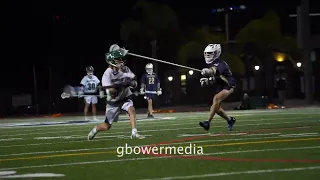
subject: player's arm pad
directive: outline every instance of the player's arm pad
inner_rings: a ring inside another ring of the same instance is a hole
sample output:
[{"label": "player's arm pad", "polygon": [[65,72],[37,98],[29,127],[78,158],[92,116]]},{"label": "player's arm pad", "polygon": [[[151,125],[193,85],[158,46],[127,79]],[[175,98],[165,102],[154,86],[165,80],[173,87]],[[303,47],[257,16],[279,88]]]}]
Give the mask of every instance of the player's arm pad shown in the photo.
[{"label": "player's arm pad", "polygon": [[161,88],[161,84],[159,83],[157,83],[157,90],[159,91],[163,90]]}]

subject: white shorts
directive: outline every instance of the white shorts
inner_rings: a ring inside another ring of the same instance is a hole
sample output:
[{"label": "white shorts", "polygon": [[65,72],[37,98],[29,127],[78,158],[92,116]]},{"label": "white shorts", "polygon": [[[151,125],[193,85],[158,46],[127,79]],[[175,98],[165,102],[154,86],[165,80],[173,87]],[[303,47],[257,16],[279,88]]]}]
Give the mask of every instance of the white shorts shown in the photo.
[{"label": "white shorts", "polygon": [[106,108],[105,117],[106,115],[105,122],[106,123],[111,125],[113,122],[117,122],[120,114],[120,110],[122,110],[128,112],[129,109],[132,105],[133,107],[133,101],[129,99],[118,104],[114,105],[107,104]]},{"label": "white shorts", "polygon": [[90,104],[97,104],[98,100],[97,96],[86,96],[88,97],[84,97],[84,99],[85,103]]}]

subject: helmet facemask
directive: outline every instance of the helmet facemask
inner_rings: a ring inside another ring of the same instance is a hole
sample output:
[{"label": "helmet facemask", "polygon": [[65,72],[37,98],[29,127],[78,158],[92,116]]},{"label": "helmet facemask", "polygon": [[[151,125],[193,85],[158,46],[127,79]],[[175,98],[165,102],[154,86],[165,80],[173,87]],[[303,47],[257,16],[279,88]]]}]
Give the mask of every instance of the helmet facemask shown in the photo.
[{"label": "helmet facemask", "polygon": [[117,74],[120,69],[125,65],[124,57],[123,53],[119,50],[116,50],[105,54],[106,61],[110,66],[113,71],[114,74]]},{"label": "helmet facemask", "polygon": [[147,73],[147,74],[151,75],[153,72],[153,64],[149,63],[148,63],[145,68]]},{"label": "helmet facemask", "polygon": [[92,79],[93,75],[93,72],[88,72],[87,74],[90,79]]},{"label": "helmet facemask", "polygon": [[153,73],[153,68],[146,68],[146,72],[150,75]]},{"label": "helmet facemask", "polygon": [[86,70],[87,74],[90,79],[93,77],[94,68],[91,66],[87,67]]}]

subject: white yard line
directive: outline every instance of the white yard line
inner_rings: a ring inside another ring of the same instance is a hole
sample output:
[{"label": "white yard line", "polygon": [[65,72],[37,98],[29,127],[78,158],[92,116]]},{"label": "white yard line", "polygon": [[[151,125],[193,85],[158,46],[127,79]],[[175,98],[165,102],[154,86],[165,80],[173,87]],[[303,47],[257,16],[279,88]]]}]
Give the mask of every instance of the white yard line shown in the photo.
[{"label": "white yard line", "polygon": [[[316,115],[320,114],[319,108],[303,108],[303,111],[297,111],[297,109],[274,109],[252,110],[232,110],[228,111],[228,114],[233,115],[249,115],[247,116],[254,115],[275,115],[279,114],[284,115],[301,114]],[[15,122],[25,122],[27,121],[40,122],[44,120],[48,121],[57,120],[67,121],[72,120],[84,120],[84,116],[63,116],[65,117],[55,118],[19,118],[11,118],[1,119],[0,123]],[[185,117],[196,117],[200,115],[208,116],[209,111],[200,111],[202,112],[187,112],[165,113],[156,113],[157,118],[158,117],[175,116],[179,116],[183,115]],[[120,118],[125,118],[128,116],[121,113]],[[137,117],[145,117],[145,115],[143,114],[137,114]],[[104,115],[99,115],[101,116],[96,116],[100,119],[104,119]],[[208,110],[210,109],[210,106],[208,106]]]},{"label": "white yard line", "polygon": [[294,150],[298,150],[315,149],[319,149],[320,147],[320,146],[311,146],[307,147],[301,147],[285,148],[268,149],[251,150],[235,151],[223,152],[209,153],[210,155],[214,155],[229,154],[233,154],[248,153],[261,152],[278,151],[283,151]]},{"label": "white yard line", "polygon": [[[85,151],[104,150],[108,150],[112,149],[116,150],[119,146],[115,146],[117,147],[96,148],[92,148],[76,149],[66,150],[48,151],[44,151],[32,152],[22,153],[4,154],[0,155],[0,157],[17,156],[29,155],[40,154],[52,154],[56,153],[75,152]],[[267,137],[263,136],[265,137],[249,138],[244,138],[224,139],[212,139],[208,140],[190,141],[180,142],[172,143],[168,144],[170,145],[189,144],[201,143],[212,142],[226,142],[235,141],[254,140],[259,140],[272,139],[276,139],[283,138],[280,136],[275,137],[273,136]],[[26,144],[22,146],[33,146],[36,144]],[[275,133],[267,133],[264,135],[272,135]],[[140,146],[149,146],[147,145],[137,145]],[[52,144],[57,144],[55,143],[49,143]],[[251,134],[249,135],[253,135],[255,134]],[[258,135],[261,136],[261,134]],[[78,141],[81,142],[83,141]]]},{"label": "white yard line", "polygon": [[[5,134],[1,135],[2,139],[4,137],[15,137],[24,136],[22,137],[33,135],[39,135],[56,134],[67,133],[71,131],[69,130],[65,131],[47,131],[32,133],[12,134]],[[282,124],[300,123],[304,123],[306,122],[305,120],[302,120],[298,121],[279,121],[275,123],[260,123],[246,124],[234,125],[238,127],[245,126],[258,126],[263,125]],[[144,130],[139,132],[146,132],[161,131],[170,130],[168,131],[174,130],[178,130],[194,129],[199,127],[197,126],[196,126],[192,128],[182,128],[178,129],[178,128],[172,129],[168,129]],[[183,122],[185,123],[169,124],[161,125],[157,125],[157,127],[180,126],[182,126],[188,124],[197,124],[196,122],[188,123]],[[83,130],[72,130],[72,132],[85,132],[85,130],[81,129]],[[120,134],[129,132],[130,131],[122,132],[115,132],[111,134]],[[248,121],[251,122],[264,122],[260,120],[256,120],[254,121]],[[309,122],[317,122],[320,120],[313,120],[311,121],[307,121]],[[216,127],[226,127],[226,125],[224,126],[213,126]],[[117,128],[120,129],[128,129],[129,131],[129,128]],[[88,133],[90,130],[92,129],[88,129]],[[297,119],[295,118],[289,118],[292,119]],[[153,126],[155,125],[151,126],[149,127],[155,127]],[[245,121],[240,121],[243,122],[247,122]]]},{"label": "white yard line", "polygon": [[287,172],[300,171],[313,170],[320,169],[320,166],[313,166],[311,167],[304,167],[294,168],[276,169],[267,169],[255,170],[247,171],[229,172],[216,173],[208,174],[194,175],[184,176],[180,176],[166,177],[160,178],[142,179],[145,180],[167,180],[186,179],[203,178],[210,177],[227,176],[234,175],[253,174],[269,173],[278,172]]},{"label": "white yard line", "polygon": [[[70,163],[50,164],[41,165],[27,166],[21,166],[8,168],[4,168],[0,169],[0,171],[14,170],[23,169],[38,168],[55,167],[68,166],[77,165],[94,164],[107,163],[120,162],[129,161],[144,160],[148,160],[164,158],[170,158],[170,156],[165,156],[163,157],[151,157],[137,158],[117,159],[100,161],[96,161],[78,162]],[[217,153],[222,154],[222,153],[229,154],[233,153],[235,154],[242,153],[255,152],[274,151],[285,151],[292,150],[311,149],[315,149],[320,148],[320,146],[315,146],[313,147],[304,147],[288,148],[268,149],[253,150],[237,151],[222,152],[210,153],[206,153],[202,155],[206,155],[205,156],[217,154]],[[185,156],[189,156],[191,155],[187,155]]]},{"label": "white yard line", "polygon": [[[165,123],[172,122],[172,119],[174,119],[178,118],[177,114],[173,113],[175,114],[168,114],[168,116],[158,116],[161,119],[142,119],[137,121],[142,122],[144,122],[144,124],[153,123],[155,122],[153,121],[157,121],[157,123]],[[68,128],[77,128],[82,126],[86,126],[95,123],[100,123],[98,122],[91,122],[87,124],[59,124],[55,125],[45,126],[46,127],[50,129],[55,129]],[[28,128],[28,129],[24,131],[33,131],[37,129],[41,130],[43,126],[41,127],[37,126],[31,127],[1,127],[1,124],[7,124],[9,123],[1,123],[1,120],[0,122],[0,128],[7,129],[14,129],[19,131],[19,130],[23,129]],[[188,119],[190,120],[193,118],[197,119],[202,118],[200,115],[203,113],[194,113],[190,114],[189,112],[188,114],[182,113],[183,117]],[[80,118],[74,118],[72,119],[71,117],[67,119],[66,118],[60,119],[54,119],[53,117],[52,121],[56,121],[63,122],[73,120],[83,120]],[[247,112],[239,113],[241,112],[236,112],[237,117],[238,116],[246,116],[257,115],[257,113]],[[318,113],[312,114],[314,113],[307,113],[307,115],[311,118],[316,118],[316,116],[309,116],[312,115],[316,115],[320,113]],[[287,113],[280,113],[284,115],[289,114],[287,115],[294,114],[300,114],[302,113],[297,113],[295,112],[291,113],[285,112]],[[128,119],[120,121],[117,123],[123,123],[128,121]],[[269,118],[267,118],[260,118],[257,120],[265,120]],[[266,116],[271,115],[270,112],[267,112]],[[28,121],[26,120],[22,122],[26,123]],[[207,113],[206,113],[202,115],[207,115]],[[48,122],[48,120],[47,120],[43,122]],[[308,117],[303,117],[305,118],[303,119],[308,118]],[[277,119],[275,118],[270,118],[273,119]],[[289,119],[287,118],[282,118],[285,119]],[[72,127],[67,127],[67,126],[71,126]],[[220,118],[218,117],[218,119],[222,119]],[[12,122],[9,124],[13,124]],[[41,121],[37,122],[40,123]],[[11,132],[10,131],[7,131],[7,132]],[[14,132],[15,131],[11,131],[12,132]],[[266,111],[261,111],[264,112]]]},{"label": "white yard line", "polygon": [[[99,138],[110,137],[115,139],[105,139],[108,140],[112,140],[128,135],[129,137],[129,131],[127,132],[110,132],[106,133],[109,135],[105,136],[97,136],[93,141],[99,141]],[[144,133],[147,132],[152,132],[169,131],[173,131],[186,130],[195,129],[194,127],[192,128],[183,128],[165,129],[158,129],[139,131]],[[301,122],[305,122],[303,121],[296,122],[294,121],[291,121],[287,122],[269,123],[252,124],[248,124],[240,125],[237,126],[257,126],[269,124],[292,124]],[[47,143],[36,143],[28,144],[29,146],[34,145],[44,145],[62,143],[66,143],[83,142],[88,140],[81,140],[79,141],[75,141],[61,142],[59,141]],[[0,146],[1,147],[15,147],[24,146],[27,144],[16,144],[14,145],[6,145]],[[82,138],[86,139],[86,136],[79,137]],[[226,127],[224,126],[214,126],[217,127]],[[22,139],[25,140],[31,140],[29,139]],[[28,134],[25,134],[21,136],[24,136]],[[45,138],[51,138],[49,137],[45,136],[47,137]],[[55,137],[50,137],[53,138],[57,138]],[[113,136],[116,135],[118,136]],[[40,137],[35,137],[38,138]],[[43,136],[42,138],[44,138]]]}]

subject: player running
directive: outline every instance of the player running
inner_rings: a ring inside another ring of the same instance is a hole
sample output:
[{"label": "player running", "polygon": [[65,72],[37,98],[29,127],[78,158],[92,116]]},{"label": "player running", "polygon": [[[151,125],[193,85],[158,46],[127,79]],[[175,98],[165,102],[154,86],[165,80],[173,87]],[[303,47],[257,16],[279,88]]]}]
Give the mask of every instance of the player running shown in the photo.
[{"label": "player running", "polygon": [[106,113],[105,111],[106,116],[104,122],[96,126],[89,132],[88,136],[88,140],[92,140],[99,131],[106,131],[110,129],[113,122],[117,122],[120,114],[120,110],[126,111],[129,115],[130,122],[132,130],[131,135],[131,139],[135,138],[142,139],[146,137],[139,135],[137,129],[136,114],[134,106],[132,101],[130,98],[132,94],[130,87],[134,88],[138,85],[135,79],[135,75],[128,67],[124,66],[124,56],[127,54],[121,50],[114,50],[106,54],[106,60],[109,66],[104,73],[102,79],[102,85],[104,89],[106,89],[107,98]]},{"label": "player running", "polygon": [[100,87],[100,80],[92,73],[94,73],[94,69],[92,66],[88,66],[87,68],[86,66],[86,71],[87,75],[83,77],[80,83],[83,88],[84,92],[84,94],[88,95],[92,94],[92,96],[88,96],[84,97],[84,112],[85,120],[88,120],[87,115],[90,104],[92,104],[92,108],[93,118],[94,120],[98,120],[96,117],[96,104],[98,103],[98,99],[96,95],[97,94]]},{"label": "player running", "polygon": [[153,100],[156,95],[158,95],[158,96],[162,94],[162,91],[160,87],[160,81],[156,73],[153,72],[153,64],[149,63],[145,65],[146,72],[141,78],[141,85],[140,92],[141,94],[145,94],[144,98],[147,100],[148,104],[148,118],[153,118]]},{"label": "player running", "polygon": [[204,57],[205,61],[209,68],[203,68],[201,74],[205,77],[200,79],[201,86],[206,85],[214,83],[218,87],[215,95],[213,98],[213,103],[210,109],[210,114],[208,120],[199,123],[201,127],[202,127],[206,130],[210,130],[210,125],[213,118],[216,113],[227,121],[229,131],[232,131],[234,125],[236,121],[235,117],[228,116],[225,112],[221,107],[221,102],[225,99],[231,94],[233,93],[236,85],[234,78],[227,63],[219,58],[221,54],[221,44],[209,44],[204,51]]}]

